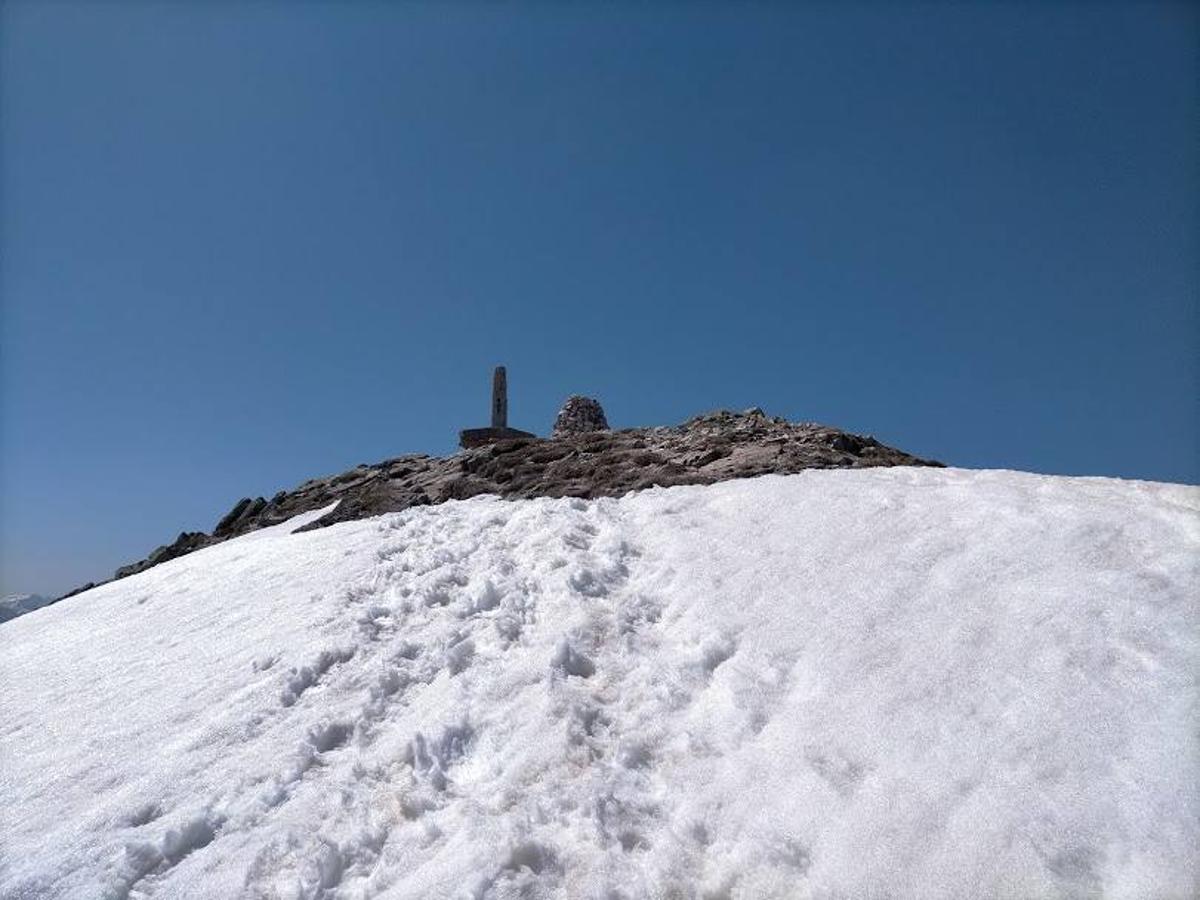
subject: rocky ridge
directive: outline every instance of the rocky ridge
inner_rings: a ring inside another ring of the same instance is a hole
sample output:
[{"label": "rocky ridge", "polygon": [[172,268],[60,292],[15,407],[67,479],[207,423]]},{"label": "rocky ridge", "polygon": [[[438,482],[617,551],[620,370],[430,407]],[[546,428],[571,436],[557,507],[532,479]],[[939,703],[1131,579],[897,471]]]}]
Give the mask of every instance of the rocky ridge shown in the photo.
[{"label": "rocky ridge", "polygon": [[[215,543],[285,521],[296,515],[340,501],[334,510],[305,528],[320,528],[334,523],[485,494],[495,494],[505,498],[619,496],[629,491],[652,487],[711,483],[766,474],[792,474],[808,468],[856,468],[899,465],[942,466],[939,462],[916,457],[867,437],[814,423],[794,423],[753,409],[740,413],[721,411],[697,416],[678,426],[613,430],[559,431],[553,436],[506,439],[444,457],[411,454],[357,467],[337,475],[308,480],[292,491],[281,491],[270,498],[243,498],[217,524],[210,534],[183,531],[173,543],[159,547],[142,560],[117,569],[114,578],[125,577]],[[66,596],[95,586],[89,583]]]}]

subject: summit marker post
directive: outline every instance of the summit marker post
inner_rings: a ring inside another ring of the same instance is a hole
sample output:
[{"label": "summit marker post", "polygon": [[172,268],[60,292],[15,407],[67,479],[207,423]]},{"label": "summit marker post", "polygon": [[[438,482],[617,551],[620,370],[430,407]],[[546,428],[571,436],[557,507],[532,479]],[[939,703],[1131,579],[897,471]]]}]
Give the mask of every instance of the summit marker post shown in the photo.
[{"label": "summit marker post", "polygon": [[493,370],[490,427],[484,428],[465,429],[459,432],[461,448],[469,449],[506,440],[537,438],[532,433],[508,427],[507,378],[505,366],[497,366]]},{"label": "summit marker post", "polygon": [[506,370],[504,366],[498,366],[494,368],[492,388],[492,402],[491,427],[497,429],[507,429],[507,387]]}]

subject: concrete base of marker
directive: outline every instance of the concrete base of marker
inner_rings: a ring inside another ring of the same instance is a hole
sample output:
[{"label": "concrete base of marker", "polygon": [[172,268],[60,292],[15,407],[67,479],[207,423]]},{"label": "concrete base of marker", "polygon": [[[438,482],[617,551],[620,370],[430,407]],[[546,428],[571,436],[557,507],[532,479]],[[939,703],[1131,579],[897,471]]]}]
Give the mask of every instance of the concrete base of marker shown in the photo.
[{"label": "concrete base of marker", "polygon": [[537,439],[535,434],[512,428],[490,428],[466,429],[460,431],[460,446],[465,449],[471,449],[505,440],[522,439]]}]

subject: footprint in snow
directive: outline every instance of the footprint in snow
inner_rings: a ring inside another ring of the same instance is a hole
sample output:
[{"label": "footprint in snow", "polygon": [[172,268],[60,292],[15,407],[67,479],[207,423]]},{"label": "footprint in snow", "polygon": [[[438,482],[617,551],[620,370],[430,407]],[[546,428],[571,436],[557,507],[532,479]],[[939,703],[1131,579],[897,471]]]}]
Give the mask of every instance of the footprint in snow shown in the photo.
[{"label": "footprint in snow", "polygon": [[312,663],[298,668],[292,668],[285,678],[285,683],[280,695],[280,702],[285,707],[292,707],[306,691],[319,682],[332,666],[338,663],[347,661],[354,655],[355,649],[351,647],[322,651]]},{"label": "footprint in snow", "polygon": [[459,674],[470,666],[475,656],[475,643],[469,638],[464,635],[459,637],[446,649],[446,666],[452,676]]},{"label": "footprint in snow", "polygon": [[843,798],[848,798],[854,794],[866,775],[867,769],[863,764],[850,758],[839,751],[827,751],[815,746],[810,746],[805,749],[805,758],[811,768]]},{"label": "footprint in snow", "polygon": [[350,739],[354,729],[353,725],[347,722],[339,721],[321,723],[309,729],[306,738],[307,745],[312,747],[317,753],[326,753],[341,747]]},{"label": "footprint in snow", "polygon": [[163,811],[160,805],[156,802],[151,801],[143,804],[135,809],[126,817],[125,822],[128,826],[136,828],[144,826],[156,820],[162,815]]},{"label": "footprint in snow", "polygon": [[562,640],[559,645],[552,659],[552,667],[569,676],[588,678],[595,674],[595,665],[589,658],[570,644],[567,640]]}]

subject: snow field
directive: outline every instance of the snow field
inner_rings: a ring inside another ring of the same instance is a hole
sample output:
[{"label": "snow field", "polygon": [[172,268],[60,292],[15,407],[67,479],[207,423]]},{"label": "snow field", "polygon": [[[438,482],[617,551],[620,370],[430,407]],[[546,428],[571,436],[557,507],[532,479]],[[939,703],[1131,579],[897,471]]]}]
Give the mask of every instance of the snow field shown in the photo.
[{"label": "snow field", "polygon": [[0,897],[628,897],[764,898],[1193,897],[1200,829],[1197,673],[1200,669],[1200,489],[1167,485],[956,470],[881,469],[826,472],[642,492],[618,500],[504,501],[484,497],[296,534],[288,532],[321,512],[196,553],[2,625],[0,637]]}]

